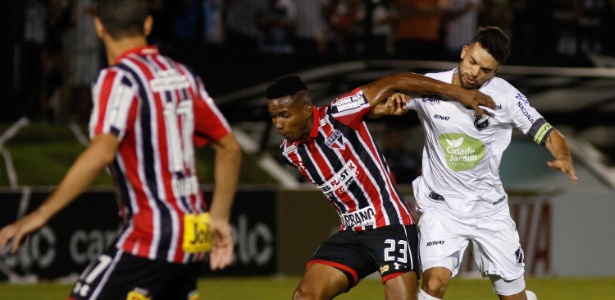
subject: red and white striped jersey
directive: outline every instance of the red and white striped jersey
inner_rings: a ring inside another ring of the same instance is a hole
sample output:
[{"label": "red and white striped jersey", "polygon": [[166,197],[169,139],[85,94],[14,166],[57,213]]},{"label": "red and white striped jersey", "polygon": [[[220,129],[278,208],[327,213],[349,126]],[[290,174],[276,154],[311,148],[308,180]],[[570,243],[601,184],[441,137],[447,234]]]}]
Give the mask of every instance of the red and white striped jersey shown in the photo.
[{"label": "red and white striped jersey", "polygon": [[90,138],[103,134],[115,134],[120,142],[115,160],[110,168],[117,191],[120,214],[124,221],[124,227],[117,241],[117,247],[137,256],[179,263],[185,263],[202,259],[202,254],[196,255],[185,253],[182,249],[185,214],[205,212],[207,208],[200,190],[195,165],[194,145],[202,146],[210,141],[218,141],[230,133],[230,127],[206,91],[201,80],[182,64],[160,54],[156,47],[148,46],[129,51],[120,56],[114,65],[101,71],[93,87],[93,108],[89,126]]},{"label": "red and white striped jersey", "polygon": [[299,170],[304,177],[320,189],[335,208],[340,216],[341,230],[363,231],[395,224],[414,225],[414,217],[396,187],[393,176],[382,153],[374,141],[363,118],[372,109],[359,87],[353,91],[337,99],[326,107],[314,107],[313,126],[309,138],[293,142],[283,141],[281,147],[283,155],[288,162]]}]

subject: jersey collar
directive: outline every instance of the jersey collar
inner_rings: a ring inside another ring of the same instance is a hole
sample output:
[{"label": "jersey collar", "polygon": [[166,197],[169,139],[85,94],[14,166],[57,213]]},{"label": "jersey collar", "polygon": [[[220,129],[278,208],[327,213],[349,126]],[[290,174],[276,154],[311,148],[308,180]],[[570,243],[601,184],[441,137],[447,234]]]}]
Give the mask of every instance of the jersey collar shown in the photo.
[{"label": "jersey collar", "polygon": [[317,137],[318,135],[318,130],[320,126],[320,122],[319,111],[317,107],[313,106],[312,105],[313,119],[313,124],[312,129],[310,133],[309,138],[313,139]]},{"label": "jersey collar", "polygon": [[115,63],[117,64],[120,60],[126,57],[131,54],[144,55],[146,55],[159,54],[159,50],[157,46],[153,45],[148,45],[140,47],[139,47],[128,50],[123,53],[117,58]]}]

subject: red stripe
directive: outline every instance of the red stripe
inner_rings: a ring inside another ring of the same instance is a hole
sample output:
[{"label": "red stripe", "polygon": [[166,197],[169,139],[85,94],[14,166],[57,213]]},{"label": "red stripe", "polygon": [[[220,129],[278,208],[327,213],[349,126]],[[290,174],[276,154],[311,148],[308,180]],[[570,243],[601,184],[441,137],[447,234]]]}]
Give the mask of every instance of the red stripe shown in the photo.
[{"label": "red stripe", "polygon": [[355,270],[349,267],[348,266],[333,262],[324,260],[310,260],[312,261],[308,262],[307,267],[317,263],[320,264],[331,266],[336,268],[347,272],[350,273],[354,280],[354,283],[351,285],[353,286],[357,284],[359,279],[357,274]]},{"label": "red stripe", "polygon": [[98,96],[98,103],[96,103],[99,110],[98,112],[96,125],[92,136],[95,136],[103,132],[107,108],[111,92],[114,87],[114,81],[118,73],[113,70],[110,70],[106,72],[105,71],[103,77],[99,79],[100,89],[100,93]]}]

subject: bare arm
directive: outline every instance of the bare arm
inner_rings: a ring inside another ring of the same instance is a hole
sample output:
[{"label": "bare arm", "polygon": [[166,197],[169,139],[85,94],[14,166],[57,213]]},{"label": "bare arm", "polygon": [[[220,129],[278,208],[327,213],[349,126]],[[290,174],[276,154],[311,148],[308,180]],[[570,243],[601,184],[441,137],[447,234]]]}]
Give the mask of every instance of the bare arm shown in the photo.
[{"label": "bare arm", "polygon": [[576,172],[572,162],[572,158],[567,142],[562,134],[558,130],[553,130],[549,135],[546,142],[546,146],[550,153],[554,156],[555,160],[547,162],[548,166],[554,169],[559,170],[568,175],[568,176],[572,183],[576,184],[577,182]]},{"label": "bare arm", "polygon": [[9,240],[13,238],[12,252],[16,251],[25,237],[29,234],[39,229],[53,216],[69,204],[96,179],[103,169],[113,161],[119,143],[115,135],[109,134],[102,134],[95,137],[91,142],[87,149],[78,157],[62,180],[57,188],[36,210],[14,223],[6,226],[0,232],[0,250],[4,248]]},{"label": "bare arm", "polygon": [[213,235],[212,242],[212,248],[210,262],[210,266],[212,270],[221,269],[225,268],[232,261],[233,249],[233,241],[229,222],[231,209],[237,185],[241,160],[241,149],[234,135],[230,134],[214,144],[215,156],[214,177],[215,175],[214,192],[210,210],[212,231]]},{"label": "bare arm", "polygon": [[426,76],[407,72],[404,72],[382,78],[361,87],[364,94],[372,107],[373,107],[384,101],[396,92],[415,94],[436,94],[457,101],[466,107],[471,108],[482,115],[487,114],[479,105],[485,106],[495,110],[496,109],[495,102],[488,96],[476,90],[470,90],[457,86],[439,81]]}]

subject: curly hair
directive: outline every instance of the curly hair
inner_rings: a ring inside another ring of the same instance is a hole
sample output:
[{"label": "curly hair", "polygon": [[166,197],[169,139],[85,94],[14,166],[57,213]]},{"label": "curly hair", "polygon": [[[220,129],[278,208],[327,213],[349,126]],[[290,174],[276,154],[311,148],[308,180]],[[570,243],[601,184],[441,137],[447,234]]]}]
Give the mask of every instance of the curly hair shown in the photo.
[{"label": "curly hair", "polygon": [[287,96],[293,96],[301,91],[308,91],[307,85],[305,83],[299,76],[290,74],[289,75],[285,75],[276,79],[266,88],[265,95],[266,99],[274,99],[281,98]]}]

